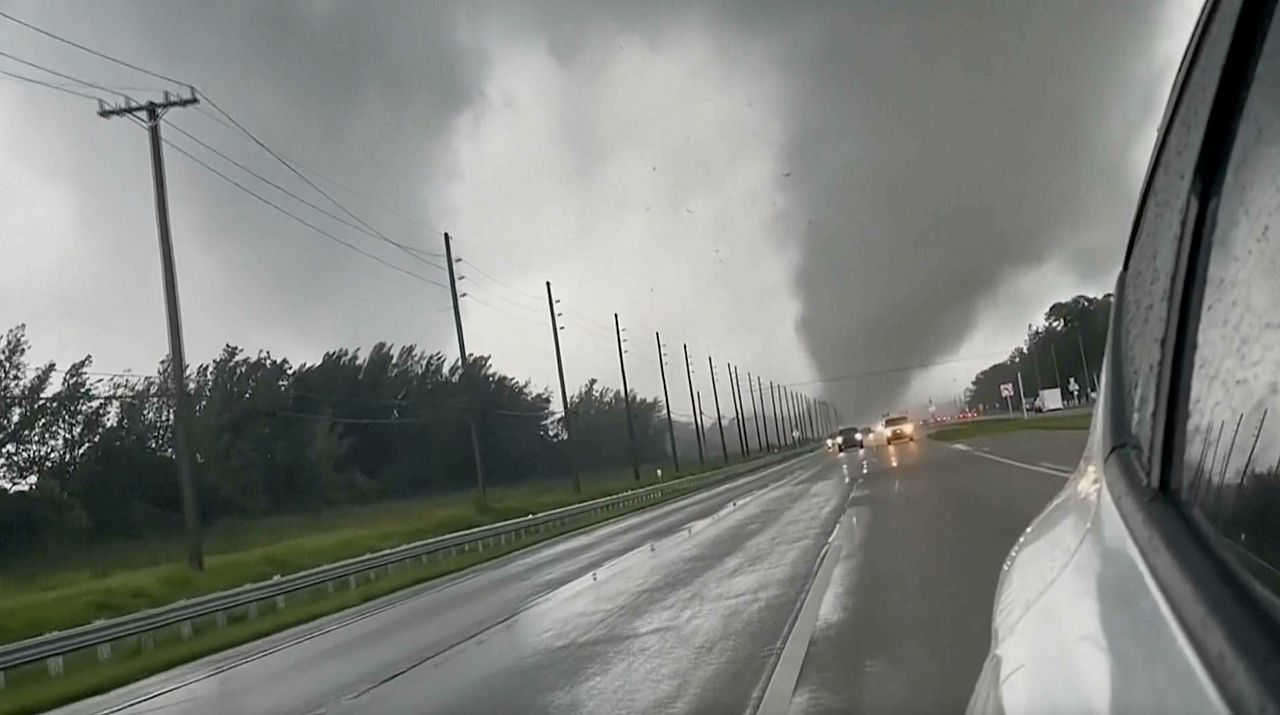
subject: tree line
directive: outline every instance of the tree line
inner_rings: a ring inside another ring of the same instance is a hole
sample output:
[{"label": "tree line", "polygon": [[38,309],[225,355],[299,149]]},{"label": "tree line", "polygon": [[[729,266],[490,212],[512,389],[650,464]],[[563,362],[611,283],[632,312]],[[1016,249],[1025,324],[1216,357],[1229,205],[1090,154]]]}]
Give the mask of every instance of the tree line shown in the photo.
[{"label": "tree line", "polygon": [[[573,440],[565,440],[564,416],[552,412],[552,394],[494,369],[488,356],[472,356],[466,363],[415,347],[378,343],[367,352],[337,348],[314,363],[295,364],[264,351],[253,355],[229,344],[212,360],[187,371],[193,414],[190,430],[201,516],[207,523],[229,516],[249,517],[394,498],[456,492],[475,487],[475,475],[469,421],[476,421],[487,483],[495,486],[568,477],[570,470],[608,469],[629,464],[623,394],[591,379],[569,400]],[[88,356],[66,367],[29,363],[25,326],[18,325],[0,339],[0,554],[41,543],[62,533],[121,535],[182,528],[181,503],[172,443],[172,409],[165,361],[153,376],[95,376]],[[639,462],[650,463],[668,458],[662,401],[637,396],[630,395]]]},{"label": "tree line", "polygon": [[1026,343],[1015,348],[1005,360],[994,364],[977,373],[966,392],[967,405],[972,409],[1006,409],[1006,399],[1000,395],[1000,385],[1007,382],[1015,385],[1014,409],[1018,410],[1016,386],[1020,372],[1026,400],[1034,400],[1043,388],[1062,387],[1064,399],[1071,397],[1067,387],[1072,377],[1080,387],[1080,396],[1083,401],[1096,389],[1106,342],[1114,295],[1108,293],[1098,297],[1082,295],[1052,304],[1046,312],[1040,325],[1030,327]]}]

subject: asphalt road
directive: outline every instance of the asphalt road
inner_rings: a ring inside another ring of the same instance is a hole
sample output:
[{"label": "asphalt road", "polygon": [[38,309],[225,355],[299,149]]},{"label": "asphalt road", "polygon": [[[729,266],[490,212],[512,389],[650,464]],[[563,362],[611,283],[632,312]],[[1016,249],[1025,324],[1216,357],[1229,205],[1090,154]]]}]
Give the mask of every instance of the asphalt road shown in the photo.
[{"label": "asphalt road", "polygon": [[[987,649],[990,609],[1000,563],[1023,528],[1062,484],[1062,478],[930,441],[803,458],[695,496],[540,545],[459,574],[180,668],[62,710],[66,713],[334,713],[753,712],[786,666],[783,651],[800,653],[791,712],[944,712],[962,709]],[[1028,444],[1043,433],[1006,435],[985,450],[1024,449],[1015,461],[1038,456]],[[1047,459],[1073,465],[1065,453],[1082,449],[1084,433],[1071,433],[1079,442],[1043,446]],[[826,582],[809,591],[828,541],[832,542]],[[821,605],[803,610],[807,595]],[[815,626],[801,611],[817,613]]]}]

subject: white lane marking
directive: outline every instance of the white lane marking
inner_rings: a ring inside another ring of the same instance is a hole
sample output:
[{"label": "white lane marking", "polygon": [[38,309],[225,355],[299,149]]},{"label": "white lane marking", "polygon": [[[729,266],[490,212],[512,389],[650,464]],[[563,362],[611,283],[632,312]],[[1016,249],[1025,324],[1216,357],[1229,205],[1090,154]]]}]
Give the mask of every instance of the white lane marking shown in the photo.
[{"label": "white lane marking", "polygon": [[1038,465],[1048,468],[1053,469],[1070,473],[1072,471],[1071,467],[1066,466],[1054,463],[1044,462],[1037,462]]},{"label": "white lane marking", "polygon": [[843,540],[836,540],[843,518],[835,524],[819,557],[816,573],[772,673],[767,687],[756,711],[756,715],[781,715],[788,712],[799,674],[817,623],[821,602],[830,585],[833,573],[843,546]]},{"label": "white lane marking", "polygon": [[1072,470],[1060,468],[1056,465],[1038,464],[1032,464],[1003,457],[986,452],[976,450],[970,446],[960,443],[950,445],[954,448],[976,456],[1031,470],[1065,478],[1071,476]]}]

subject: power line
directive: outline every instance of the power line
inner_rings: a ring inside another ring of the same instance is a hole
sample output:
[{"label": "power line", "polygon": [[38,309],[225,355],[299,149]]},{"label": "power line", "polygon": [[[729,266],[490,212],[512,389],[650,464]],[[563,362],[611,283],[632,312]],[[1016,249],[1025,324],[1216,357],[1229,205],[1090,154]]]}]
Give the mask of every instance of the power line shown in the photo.
[{"label": "power line", "polygon": [[0,17],[28,28],[50,38],[89,53],[117,64],[165,81],[175,84],[190,87],[189,83],[185,83],[130,63],[94,49],[60,36],[27,22],[7,13],[0,11]]},{"label": "power line", "polygon": [[836,376],[826,377],[805,381],[786,383],[780,383],[788,387],[797,387],[846,381],[867,377],[905,372],[956,363],[984,359],[989,359],[996,356],[1008,356],[1007,350],[1003,352],[966,356],[926,363],[872,370]]},{"label": "power line", "polygon": [[353,220],[366,228],[380,239],[396,247],[407,254],[413,256],[413,252],[409,247],[386,236],[355,214],[308,178],[288,160],[267,145],[213,100],[204,93],[200,91],[199,96],[204,100],[236,128],[263,150]]},{"label": "power line", "polygon": [[130,96],[122,92],[60,72],[10,54],[6,52],[0,51],[0,57],[4,57],[22,64],[87,87],[119,96],[132,101]]},{"label": "power line", "polygon": [[22,81],[42,86],[51,89],[95,101],[99,101],[100,97],[81,92],[59,84],[44,81],[31,77],[3,70],[0,70],[0,75],[16,80]]},{"label": "power line", "polygon": [[[166,124],[202,147],[257,179],[269,185],[295,200],[352,229],[381,240],[389,240],[355,223],[336,215],[296,194],[272,180],[265,177],[231,157],[205,142],[188,131],[170,121],[166,120]],[[409,253],[410,257],[429,266],[444,271],[445,267],[425,258]]]},{"label": "power line", "polygon": [[465,264],[473,268],[476,272],[490,281],[498,285],[513,291],[539,304],[543,301],[542,297],[526,292],[507,283],[493,276],[468,259],[464,257],[459,260]]},{"label": "power line", "polygon": [[309,228],[325,237],[381,264],[425,283],[442,288],[448,288],[444,284],[394,264],[347,241],[323,229],[274,203],[236,180],[228,176],[169,140],[165,139],[164,143],[197,164],[268,206]]}]

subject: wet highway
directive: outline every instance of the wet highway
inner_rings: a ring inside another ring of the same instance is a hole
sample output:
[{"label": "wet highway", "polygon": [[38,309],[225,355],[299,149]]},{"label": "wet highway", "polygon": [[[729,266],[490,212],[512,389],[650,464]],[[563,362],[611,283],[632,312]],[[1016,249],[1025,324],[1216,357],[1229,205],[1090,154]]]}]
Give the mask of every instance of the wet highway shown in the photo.
[{"label": "wet highway", "polygon": [[[1073,464],[1066,455],[1083,447],[1083,433],[1008,434],[992,445],[974,443],[975,450],[1024,450],[1003,460],[929,441],[834,454],[813,454],[700,494],[525,550],[461,573],[194,663],[63,709],[64,713],[346,713],[755,712],[767,694],[782,689],[782,709],[794,712],[940,712],[962,710],[987,649],[990,607],[1000,563],[1023,528],[1063,483],[1060,475],[1016,466],[1015,461]],[[813,582],[812,609],[803,608]]]}]

